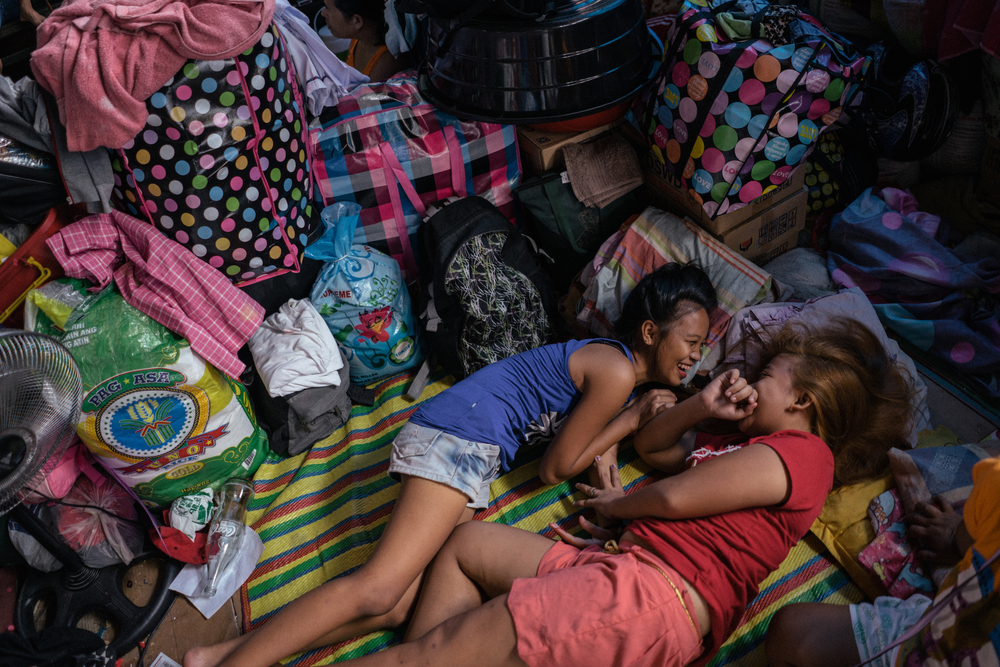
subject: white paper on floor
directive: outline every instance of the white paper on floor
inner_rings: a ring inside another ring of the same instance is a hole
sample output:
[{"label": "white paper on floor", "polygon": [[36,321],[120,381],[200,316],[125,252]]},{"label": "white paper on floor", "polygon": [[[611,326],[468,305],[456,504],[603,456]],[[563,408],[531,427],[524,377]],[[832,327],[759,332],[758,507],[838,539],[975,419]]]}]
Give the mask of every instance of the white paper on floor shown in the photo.
[{"label": "white paper on floor", "polygon": [[182,667],[182,665],[173,660],[161,652],[156,658],[150,666],[151,667]]},{"label": "white paper on floor", "polygon": [[185,595],[206,619],[211,618],[248,578],[253,571],[264,549],[263,542],[253,529],[247,526],[236,557],[222,577],[216,595],[208,598],[202,595],[208,568],[207,564],[186,564],[171,585],[169,589]]}]

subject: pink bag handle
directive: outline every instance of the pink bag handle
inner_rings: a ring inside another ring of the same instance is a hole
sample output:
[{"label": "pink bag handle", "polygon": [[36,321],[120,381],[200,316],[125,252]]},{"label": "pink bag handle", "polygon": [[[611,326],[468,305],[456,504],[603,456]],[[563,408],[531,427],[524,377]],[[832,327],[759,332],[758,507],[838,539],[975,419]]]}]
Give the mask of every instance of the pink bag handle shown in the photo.
[{"label": "pink bag handle", "polygon": [[[426,208],[408,176],[402,167],[389,142],[381,142],[379,148],[383,162],[385,174],[401,249],[401,256],[394,257],[401,265],[407,278],[416,278],[417,269],[406,225],[398,190],[393,184],[398,183],[421,218],[426,216]],[[442,129],[449,155],[453,195],[461,197],[466,195],[466,177],[461,145],[453,126],[445,125]]]},{"label": "pink bag handle", "polygon": [[402,187],[407,197],[421,216],[426,215],[426,209],[405,172],[402,168],[389,142],[382,142],[379,147],[383,162],[383,167],[400,245],[401,255],[393,257],[399,262],[405,278],[415,280],[418,273],[401,204],[397,183]]},{"label": "pink bag handle", "polygon": [[[426,215],[426,208],[416,191],[406,172],[404,171],[389,142],[382,142],[379,147],[384,163],[395,176],[399,184],[403,189],[409,200],[416,210],[422,217]],[[402,215],[400,210],[398,218]]]},{"label": "pink bag handle", "polygon": [[465,165],[461,145],[458,140],[454,126],[450,125],[445,125],[443,132],[449,152],[449,156],[451,164],[451,174],[453,194],[460,197],[466,196],[467,192]]}]

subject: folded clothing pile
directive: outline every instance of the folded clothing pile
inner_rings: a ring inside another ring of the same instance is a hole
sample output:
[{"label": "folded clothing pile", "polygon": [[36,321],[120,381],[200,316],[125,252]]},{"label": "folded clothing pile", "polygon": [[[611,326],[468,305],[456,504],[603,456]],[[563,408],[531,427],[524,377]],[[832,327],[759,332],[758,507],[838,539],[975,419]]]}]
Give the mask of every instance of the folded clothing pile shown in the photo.
[{"label": "folded clothing pile", "polygon": [[291,299],[265,321],[248,342],[260,382],[251,381],[248,385],[255,404],[259,407],[262,421],[271,429],[271,449],[280,454],[294,455],[304,451],[339,428],[350,416],[352,401],[365,402],[364,387],[351,386],[347,365],[335,338],[319,313],[308,299]]}]

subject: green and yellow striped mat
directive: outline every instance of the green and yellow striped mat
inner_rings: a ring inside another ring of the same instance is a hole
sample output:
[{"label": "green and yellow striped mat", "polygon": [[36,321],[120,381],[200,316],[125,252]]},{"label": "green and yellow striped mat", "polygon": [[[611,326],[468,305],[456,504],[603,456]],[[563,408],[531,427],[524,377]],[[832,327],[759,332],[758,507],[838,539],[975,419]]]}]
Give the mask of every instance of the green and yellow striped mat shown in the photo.
[{"label": "green and yellow striped mat", "polygon": [[[392,439],[419,404],[404,396],[413,375],[401,374],[376,385],[376,407],[354,406],[349,422],[332,436],[297,457],[283,459],[272,454],[261,466],[254,479],[255,496],[248,519],[266,546],[257,568],[241,590],[244,632],[261,625],[291,600],[329,579],[353,571],[369,558],[388,518],[399,488],[386,474]],[[760,594],[749,608],[741,626],[712,664],[765,665],[761,643],[770,617],[781,605],[795,601],[853,602],[861,599],[861,592],[821,549],[819,542],[802,541],[793,549],[785,563],[762,584]],[[492,485],[490,507],[478,513],[475,519],[505,523],[551,536],[550,521],[575,530],[579,511],[572,507],[572,488],[569,482],[547,488],[537,478],[537,459],[524,462]],[[400,640],[395,632],[377,632],[327,648],[294,656],[285,663],[296,666],[324,665],[376,651]],[[637,488],[649,482],[648,469],[628,447],[619,456],[625,488]],[[425,400],[449,387],[453,379],[439,370],[432,376],[420,400]]]}]

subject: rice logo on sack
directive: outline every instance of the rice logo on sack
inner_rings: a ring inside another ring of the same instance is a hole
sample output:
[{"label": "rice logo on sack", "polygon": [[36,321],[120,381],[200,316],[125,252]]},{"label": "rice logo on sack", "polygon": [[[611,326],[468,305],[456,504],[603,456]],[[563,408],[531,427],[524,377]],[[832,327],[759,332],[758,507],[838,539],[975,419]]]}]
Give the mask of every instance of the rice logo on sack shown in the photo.
[{"label": "rice logo on sack", "polygon": [[390,361],[395,364],[402,364],[409,360],[417,350],[415,341],[412,337],[408,336],[398,341],[389,353]]},{"label": "rice logo on sack", "polygon": [[187,385],[183,373],[166,369],[147,369],[125,373],[104,381],[85,395],[82,410],[85,416],[85,428],[90,439],[105,448],[110,456],[136,464],[119,471],[126,474],[159,468],[188,459],[201,453],[226,432],[226,425],[204,434],[210,411],[208,395],[199,387]]}]

